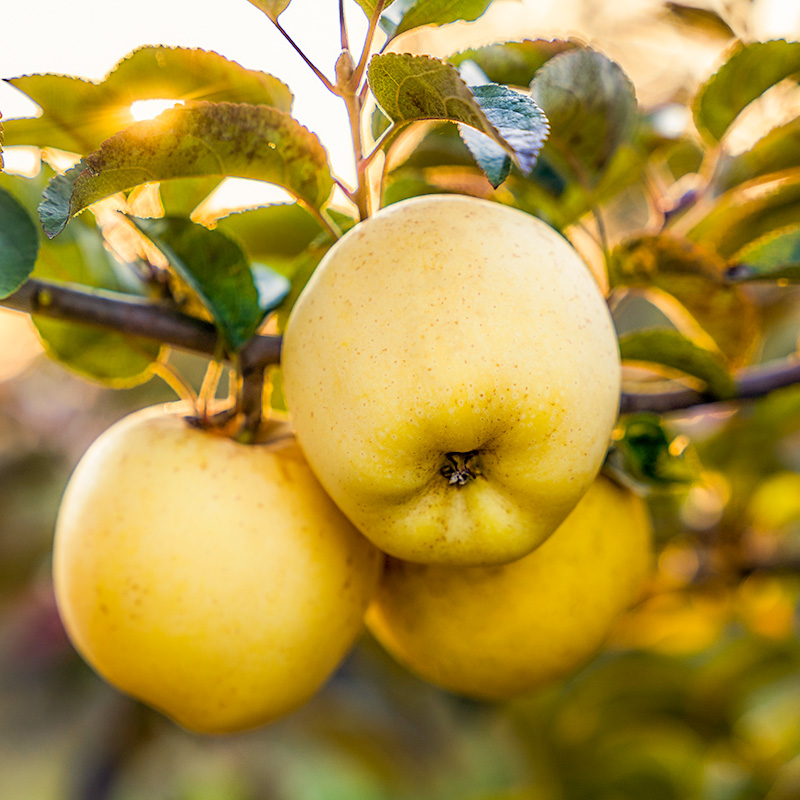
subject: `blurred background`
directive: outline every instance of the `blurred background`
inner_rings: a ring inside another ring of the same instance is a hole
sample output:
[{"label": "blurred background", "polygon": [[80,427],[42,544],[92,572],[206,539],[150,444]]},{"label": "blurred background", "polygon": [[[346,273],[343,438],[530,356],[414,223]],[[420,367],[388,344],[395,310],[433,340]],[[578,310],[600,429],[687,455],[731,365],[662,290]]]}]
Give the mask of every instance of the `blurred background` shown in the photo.
[{"label": "blurred background", "polygon": [[[26,316],[0,310],[0,799],[7,800],[404,800],[797,800],[800,790],[800,388],[784,390],[758,401],[670,416],[672,431],[690,436],[703,466],[702,480],[691,489],[649,498],[658,544],[657,573],[639,605],[618,624],[604,651],[569,680],[507,703],[474,703],[435,689],[407,674],[366,637],[325,689],[301,711],[261,731],[224,738],[194,736],[103,684],[77,656],[64,635],[55,610],[50,581],[50,548],[57,505],[71,470],[88,445],[110,423],[137,408],[174,397],[158,379],[133,389],[113,390],[86,382],[48,360]],[[294,114],[322,137],[341,176],[351,172],[345,116],[254,6],[242,0],[222,6],[209,0],[145,0],[122,10],[94,0],[69,3],[30,1],[0,11],[0,77],[51,71],[100,79],[116,61],[137,45],[158,43],[206,48],[283,78],[298,95]],[[593,0],[498,0],[479,22],[418,31],[398,43],[410,51],[442,56],[470,46],[511,39],[578,37],[618,61],[635,82],[639,101],[646,108],[686,103],[698,81],[711,74],[735,35],[748,39],[800,36],[800,3],[775,0],[697,3],[724,18],[650,0],[606,4]],[[295,0],[280,20],[329,76],[338,52],[336,3]],[[795,340],[797,299],[775,309],[770,341]],[[31,104],[6,85],[0,93],[0,109],[5,117],[30,115]],[[197,384],[205,361],[180,355],[177,366]],[[348,6],[354,40],[365,33],[364,16],[352,2]],[[758,569],[740,559],[743,551],[759,554]],[[251,187],[235,182],[230,191],[246,194]]]}]

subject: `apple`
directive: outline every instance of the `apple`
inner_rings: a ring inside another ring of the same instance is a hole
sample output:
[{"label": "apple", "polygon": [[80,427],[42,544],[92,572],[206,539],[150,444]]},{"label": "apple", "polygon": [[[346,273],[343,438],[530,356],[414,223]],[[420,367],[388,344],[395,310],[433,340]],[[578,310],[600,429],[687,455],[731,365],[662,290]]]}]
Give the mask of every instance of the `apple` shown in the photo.
[{"label": "apple", "polygon": [[535,551],[511,564],[487,567],[461,567],[416,564],[388,559],[381,587],[367,613],[367,626],[389,653],[423,679],[454,692],[480,699],[504,699],[543,685],[577,669],[600,647],[619,615],[637,598],[652,565],[651,527],[645,504],[641,498],[600,475],[559,529]]},{"label": "apple", "polygon": [[224,436],[190,426],[174,408],[155,407],[132,414],[105,431],[88,449],[71,477],[58,514],[54,547],[54,584],[60,616],[75,647],[95,670],[114,686],[162,711],[189,730],[220,734],[254,727],[286,714],[305,702],[327,679],[362,632],[364,611],[375,589],[383,556],[360,534],[330,500],[312,474],[288,426],[273,423],[261,444],[242,445]]},{"label": "apple", "polygon": [[388,207],[354,227],[329,250],[301,294],[287,321],[282,354],[285,397],[299,442],[322,485],[359,530],[385,552],[406,561],[483,566],[508,562],[529,553],[556,529],[592,483],[604,459],[618,411],[620,376],[618,343],[603,295],[587,266],[562,236],[534,216],[500,204],[456,194],[416,197]]}]

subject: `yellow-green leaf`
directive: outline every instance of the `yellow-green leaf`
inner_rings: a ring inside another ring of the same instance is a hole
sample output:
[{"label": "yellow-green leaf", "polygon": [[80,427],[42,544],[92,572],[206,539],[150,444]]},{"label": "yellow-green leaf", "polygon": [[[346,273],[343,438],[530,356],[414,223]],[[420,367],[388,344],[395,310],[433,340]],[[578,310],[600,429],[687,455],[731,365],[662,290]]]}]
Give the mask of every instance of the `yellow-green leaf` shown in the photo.
[{"label": "yellow-green leaf", "polygon": [[713,187],[720,193],[746,182],[764,177],[770,174],[800,168],[800,119],[795,119],[772,130],[747,150],[735,156],[724,156],[717,168]]},{"label": "yellow-green leaf", "polygon": [[706,384],[709,394],[718,399],[728,399],[734,396],[736,392],[735,382],[725,361],[718,354],[699,346],[676,330],[667,328],[652,328],[629,333],[619,337],[620,353],[623,361],[635,361],[662,365],[700,379]]},{"label": "yellow-green leaf", "polygon": [[[355,0],[364,11],[367,16],[371,18],[377,7],[377,0]],[[396,0],[385,0],[383,7],[384,10],[390,6]]]},{"label": "yellow-green leaf", "polygon": [[489,118],[478,98],[462,79],[454,65],[430,57],[405,54],[386,53],[374,56],[370,63],[368,74],[370,87],[383,112],[397,124],[421,120],[445,120],[465,124],[486,135],[506,151],[525,173],[531,170],[546,130],[546,120],[533,103],[526,98],[526,114],[527,136],[519,137],[512,131],[513,141],[507,140]]},{"label": "yellow-green leaf", "polygon": [[[54,359],[85,378],[118,388],[132,386],[149,380],[152,374],[152,365],[159,357],[161,348],[158,343],[98,328],[36,315],[33,320],[46,351]],[[96,229],[80,222],[64,237],[54,241],[43,240],[33,277],[62,282],[77,283],[84,287],[117,291],[131,289],[131,283],[120,274],[121,266],[113,261],[104,247]]]},{"label": "yellow-green leaf", "polygon": [[130,106],[138,100],[161,99],[180,101],[231,102],[268,105],[287,112],[291,109],[293,96],[287,86],[275,77],[259,71],[246,69],[216,53],[197,49],[148,46],[136,50],[116,65],[103,81],[96,83],[76,77],[49,74],[33,75],[9,79],[11,84],[34,100],[42,109],[42,115],[34,119],[10,120],[7,125],[7,144],[46,146],[86,155],[98,148],[102,142],[135,122]]},{"label": "yellow-green leaf", "polygon": [[766,179],[762,181],[753,181],[731,190],[717,200],[711,211],[688,231],[687,237],[717,251],[725,258],[730,258],[748,245],[766,236],[798,225],[800,218],[800,168],[781,174],[779,180]]},{"label": "yellow-green leaf", "polygon": [[663,17],[669,22],[681,29],[685,29],[689,33],[702,35],[710,38],[728,40],[735,37],[735,33],[725,20],[716,11],[682,3],[674,2],[665,2]]},{"label": "yellow-green leaf", "polygon": [[502,84],[527,87],[540,67],[552,57],[566,50],[574,49],[578,46],[576,42],[559,40],[523,40],[525,41],[499,43],[477,48],[464,50],[449,56],[447,60],[457,66],[467,61],[476,63],[491,82]]},{"label": "yellow-green leaf", "polygon": [[84,378],[116,388],[129,388],[147,381],[152,377],[152,368],[159,355],[160,349],[157,344],[111,331],[101,331],[92,327],[39,316],[34,316],[33,321],[45,350],[50,357]]},{"label": "yellow-green leaf", "polygon": [[736,282],[751,281],[775,281],[800,282],[800,227],[767,237],[746,247],[736,255],[735,263],[730,267],[727,273],[728,279]]},{"label": "yellow-green leaf", "polygon": [[750,103],[780,81],[800,72],[800,43],[776,40],[767,42],[737,43],[732,47],[724,64],[698,91],[693,104],[694,121],[698,129],[712,142],[720,141],[739,114]]},{"label": "yellow-green leaf", "polygon": [[434,25],[438,26],[458,21],[473,21],[479,18],[490,6],[493,0],[413,0],[400,5],[401,13],[393,19],[391,13],[383,25],[384,29],[392,36],[426,25]]},{"label": "yellow-green leaf", "polygon": [[274,21],[278,19],[279,15],[287,8],[291,0],[249,0],[252,4],[258,8]]},{"label": "yellow-green leaf", "polygon": [[740,287],[730,284],[725,277],[727,265],[718,255],[690,241],[665,235],[634,238],[618,245],[612,252],[609,264],[609,278],[612,286],[632,286],[666,293],[687,312],[701,330],[710,337],[732,366],[738,366],[748,362],[758,344],[759,322],[756,308]]},{"label": "yellow-green leaf", "polygon": [[70,218],[95,202],[143,183],[190,177],[213,176],[232,176],[262,180],[281,186],[310,207],[320,209],[330,195],[333,185],[326,152],[317,138],[287,113],[271,107],[224,103],[200,103],[165,111],[156,119],[138,123],[111,138],[79,165],[51,182],[40,209],[40,217],[48,237],[55,236],[62,230]]},{"label": "yellow-green leaf", "polygon": [[[33,321],[47,353],[64,366],[86,378],[116,387],[125,387],[144,382],[151,377],[153,362],[159,358],[160,350],[158,343],[99,328],[35,315]],[[48,240],[38,225],[39,248],[32,278],[77,285],[86,290],[106,290],[141,297],[144,288],[138,277],[129,267],[114,260],[104,245],[99,231],[91,218],[79,221],[59,239]],[[49,168],[45,167],[35,179],[0,173],[0,185],[20,202],[30,215],[34,215],[46,181]]]},{"label": "yellow-green leaf", "polygon": [[547,61],[537,72],[531,84],[531,95],[550,121],[551,133],[541,156],[562,174],[582,183],[595,184],[620,147],[631,139],[637,119],[637,103],[633,85],[620,66],[602,54],[589,49],[576,49],[560,53]]}]

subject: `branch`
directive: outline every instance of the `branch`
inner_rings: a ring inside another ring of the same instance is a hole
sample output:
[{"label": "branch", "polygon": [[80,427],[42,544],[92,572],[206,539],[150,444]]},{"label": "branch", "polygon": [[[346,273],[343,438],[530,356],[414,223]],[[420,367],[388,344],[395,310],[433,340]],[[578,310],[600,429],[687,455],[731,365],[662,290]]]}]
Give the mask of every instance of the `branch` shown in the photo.
[{"label": "branch", "polygon": [[[219,355],[219,339],[214,325],[210,322],[184,314],[167,305],[128,295],[100,290],[89,291],[62,284],[49,283],[30,279],[16,292],[0,301],[0,306],[24,312],[93,326],[159,342],[169,346],[214,358]],[[741,370],[737,374],[735,400],[752,399],[800,382],[800,359],[791,358]],[[683,388],[664,392],[621,393],[620,413],[650,412],[665,413],[723,401],[694,390]],[[242,373],[256,372],[280,361],[281,337],[262,335],[251,338],[238,354]]]},{"label": "branch", "polygon": [[[24,312],[93,326],[151,340],[180,349],[214,357],[218,355],[219,349],[218,333],[212,323],[182,313],[167,305],[128,295],[100,290],[89,291],[64,285],[28,280],[18,291],[0,301],[0,306]],[[257,336],[248,342],[239,354],[243,370],[251,370],[280,362],[280,336]]]},{"label": "branch", "polygon": [[[736,391],[734,400],[750,399],[763,396],[775,390],[800,382],[800,361],[794,357],[783,360],[741,370],[736,375]],[[721,401],[704,393],[689,389],[680,389],[657,393],[622,393],[620,408],[621,413],[647,412],[664,413],[685,409],[696,406],[731,401]]]}]

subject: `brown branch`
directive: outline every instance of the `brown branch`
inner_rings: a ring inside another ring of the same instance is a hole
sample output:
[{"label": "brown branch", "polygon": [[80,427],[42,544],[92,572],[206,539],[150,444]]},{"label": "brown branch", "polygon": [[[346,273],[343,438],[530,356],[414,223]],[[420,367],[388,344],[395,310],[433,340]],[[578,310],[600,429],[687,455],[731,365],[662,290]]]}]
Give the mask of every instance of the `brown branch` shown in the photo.
[{"label": "brown branch", "polygon": [[[800,362],[795,357],[741,370],[736,375],[736,391],[733,400],[750,399],[763,396],[775,390],[800,382]],[[656,393],[622,393],[620,408],[621,413],[651,412],[660,413],[682,410],[695,406],[731,401],[722,401],[701,392],[686,388]]]},{"label": "brown branch", "polygon": [[[28,280],[17,292],[0,300],[0,306],[24,312],[93,326],[159,342],[163,344],[214,358],[219,356],[218,335],[212,323],[184,314],[165,304],[114,292],[81,289],[67,285]],[[735,401],[763,396],[777,389],[800,383],[800,359],[791,358],[743,370],[737,372]],[[666,413],[723,401],[694,390],[684,388],[663,392],[621,393],[620,413],[650,412]],[[243,374],[262,372],[266,366],[280,362],[281,337],[260,335],[252,338],[239,352],[239,364]]]},{"label": "brown branch", "polygon": [[[29,279],[18,291],[0,301],[0,306],[32,314],[84,324],[156,341],[169,346],[213,357],[219,354],[218,334],[212,323],[182,313],[167,305],[128,295],[100,290],[89,290]],[[247,371],[280,362],[280,336],[257,336],[248,342],[239,354],[242,370]]]}]

